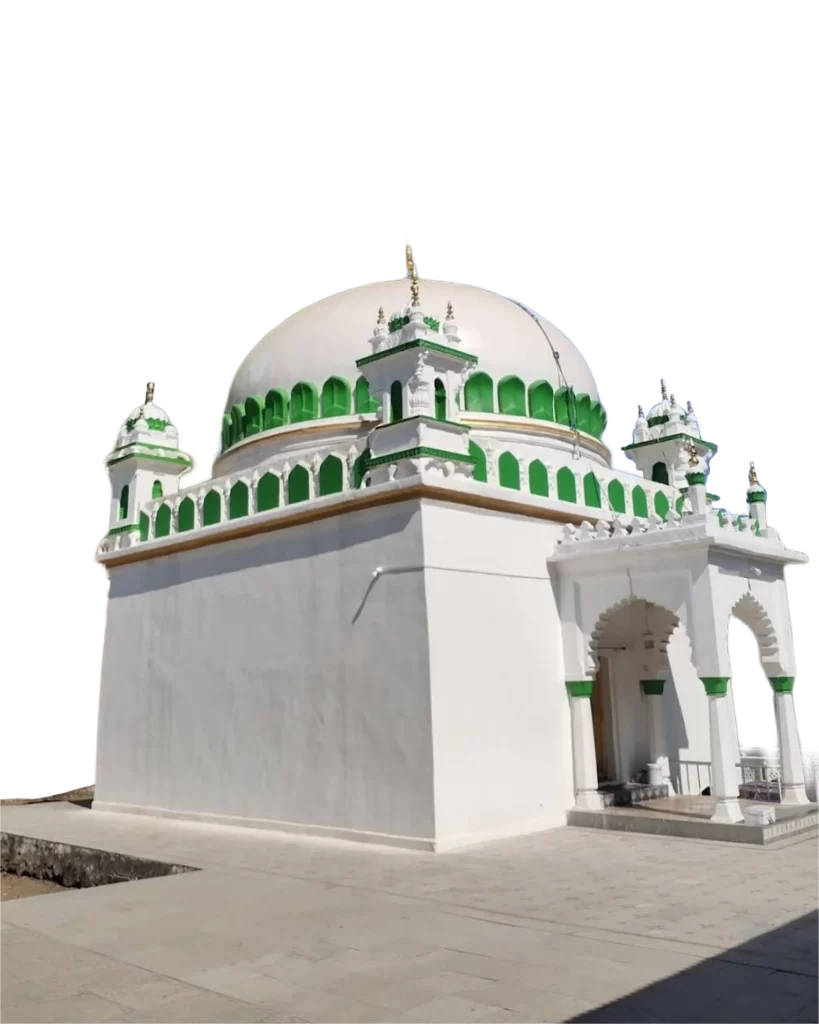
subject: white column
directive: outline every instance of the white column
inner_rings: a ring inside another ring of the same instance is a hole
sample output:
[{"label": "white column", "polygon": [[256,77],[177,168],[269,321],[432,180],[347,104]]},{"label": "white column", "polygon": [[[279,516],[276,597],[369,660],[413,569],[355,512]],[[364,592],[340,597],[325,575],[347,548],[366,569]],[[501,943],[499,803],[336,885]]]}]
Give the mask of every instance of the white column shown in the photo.
[{"label": "white column", "polygon": [[793,677],[780,677],[770,680],[774,690],[774,706],[780,754],[782,797],[782,804],[805,804],[809,803],[806,793],[800,743],[795,715],[792,690],[794,681]]},{"label": "white column", "polygon": [[702,681],[708,694],[711,755],[711,794],[717,801],[711,821],[730,823],[743,821],[744,816],[740,806],[732,738],[731,703],[725,699],[729,681],[727,677],[704,677]]},{"label": "white column", "polygon": [[602,798],[598,790],[598,781],[591,704],[592,680],[567,681],[571,714],[572,743],[574,778],[577,808],[595,810],[603,808]]},{"label": "white column", "polygon": [[670,775],[670,763],[668,757],[665,730],[663,699],[663,693],[665,680],[661,679],[640,680],[642,690],[647,702],[648,712],[649,758],[651,763],[659,764],[662,772],[663,782],[668,788],[669,795],[674,795],[674,790]]}]

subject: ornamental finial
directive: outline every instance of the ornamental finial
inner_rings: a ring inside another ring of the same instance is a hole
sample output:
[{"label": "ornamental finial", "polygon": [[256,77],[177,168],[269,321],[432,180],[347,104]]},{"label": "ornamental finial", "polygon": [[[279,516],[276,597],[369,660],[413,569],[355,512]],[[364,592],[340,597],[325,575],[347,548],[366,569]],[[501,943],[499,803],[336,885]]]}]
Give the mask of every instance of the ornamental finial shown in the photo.
[{"label": "ornamental finial", "polygon": [[416,307],[420,305],[419,294],[419,289],[417,269],[414,262],[411,246],[407,244],[406,249],[406,260],[408,275],[412,282],[411,286],[412,306]]},{"label": "ornamental finial", "polygon": [[748,478],[750,486],[759,486],[759,483],[753,460],[752,462],[751,460]]},{"label": "ornamental finial", "polygon": [[691,415],[694,411],[693,406],[691,401],[689,400],[687,403],[687,413]]},{"label": "ornamental finial", "polygon": [[692,469],[697,466],[699,459],[699,453],[697,448],[694,444],[685,445],[685,450],[689,455],[689,465]]},{"label": "ornamental finial", "polygon": [[148,382],[146,386],[146,390],[145,405],[149,404],[153,402],[154,392],[155,386],[154,382]]},{"label": "ornamental finial", "polygon": [[384,311],[383,306],[379,306],[378,312],[377,323],[379,325],[385,324],[385,315]]},{"label": "ornamental finial", "polygon": [[676,403],[674,394],[671,394],[670,399],[670,404],[672,407],[676,407]]},{"label": "ornamental finial", "polygon": [[452,305],[451,301],[447,303],[446,320],[449,321],[454,321],[454,314]]},{"label": "ornamental finial", "polygon": [[666,386],[664,379],[661,379],[661,396],[663,400],[667,400],[668,396]]},{"label": "ornamental finial", "polygon": [[642,405],[638,405],[638,419],[640,419],[644,418],[644,411]]}]

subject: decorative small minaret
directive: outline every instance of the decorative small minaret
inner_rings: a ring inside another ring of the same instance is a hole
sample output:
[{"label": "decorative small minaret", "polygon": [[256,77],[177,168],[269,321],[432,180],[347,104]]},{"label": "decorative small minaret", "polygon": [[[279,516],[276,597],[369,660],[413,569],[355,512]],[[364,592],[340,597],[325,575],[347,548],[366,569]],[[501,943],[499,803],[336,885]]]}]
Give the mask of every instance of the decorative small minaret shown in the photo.
[{"label": "decorative small minaret", "polygon": [[106,460],[112,487],[109,534],[132,534],[140,530],[144,535],[146,518],[145,505],[153,500],[177,493],[179,488],[179,478],[193,466],[192,458],[179,449],[177,432],[165,411],[154,404],[154,382],[148,382],[144,404],[132,411],[120,429],[115,447]]},{"label": "decorative small minaret", "polygon": [[357,361],[357,367],[368,382],[370,393],[381,399],[381,421],[370,437],[369,475],[371,484],[414,475],[423,469],[472,476],[473,462],[469,455],[468,428],[461,420],[456,398],[468,373],[477,363],[477,357],[462,350],[452,305],[448,304],[442,332],[440,321],[424,313],[421,304],[421,288],[411,248],[406,246],[407,275],[410,282],[410,301],[403,311],[395,314],[387,322],[381,307],[370,343],[372,354]]},{"label": "decorative small minaret", "polygon": [[687,410],[684,419],[685,429],[688,434],[699,439],[701,435],[698,421],[690,399],[687,403]]},{"label": "decorative small minaret", "polygon": [[693,514],[704,514],[707,510],[706,485],[706,473],[701,464],[701,459],[698,447],[694,444],[688,444],[685,449],[688,456],[688,471],[685,476],[688,486],[688,492],[687,496],[691,506]]},{"label": "decorative small minaret", "polygon": [[642,405],[638,405],[638,415],[633,432],[633,442],[637,444],[647,441],[649,438],[649,429]]},{"label": "decorative small minaret", "polygon": [[749,517],[753,523],[752,528],[758,535],[765,536],[768,530],[766,505],[767,493],[758,480],[753,460],[750,466],[748,478],[749,486],[746,493]]}]

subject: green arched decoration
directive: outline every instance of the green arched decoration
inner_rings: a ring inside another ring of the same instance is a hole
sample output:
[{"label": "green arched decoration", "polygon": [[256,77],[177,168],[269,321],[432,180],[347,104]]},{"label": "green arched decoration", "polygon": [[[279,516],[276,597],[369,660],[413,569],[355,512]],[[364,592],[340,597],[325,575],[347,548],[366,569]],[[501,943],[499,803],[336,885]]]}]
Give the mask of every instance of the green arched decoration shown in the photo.
[{"label": "green arched decoration", "polygon": [[394,423],[403,419],[403,400],[402,387],[400,381],[395,380],[391,385],[390,390],[390,422]]},{"label": "green arched decoration", "polygon": [[555,394],[555,418],[558,423],[574,428],[577,421],[577,415],[575,395],[571,387],[560,387]]},{"label": "green arched decoration", "polygon": [[171,525],[171,509],[169,505],[164,504],[159,507],[156,514],[154,534],[156,538],[162,538],[170,535]]},{"label": "green arched decoration", "polygon": [[255,395],[246,399],[245,404],[245,436],[247,437],[260,433],[263,427],[264,400],[261,396]]},{"label": "green arched decoration", "polygon": [[539,381],[529,386],[529,417],[550,421],[554,421],[555,416],[554,409],[554,389],[548,381]]},{"label": "green arched decoration", "polygon": [[657,491],[654,496],[654,508],[656,513],[661,519],[665,520],[669,512],[670,506],[667,496],[661,491]]},{"label": "green arched decoration", "polygon": [[480,482],[487,482],[487,468],[486,455],[483,449],[473,441],[469,440],[468,455],[475,460],[473,472],[473,480]]},{"label": "green arched decoration", "polygon": [[607,414],[605,408],[601,406],[600,417],[600,432],[599,437],[603,438],[602,437],[604,431],[607,423]]},{"label": "green arched decoration", "polygon": [[303,501],[309,500],[310,494],[309,471],[303,466],[297,465],[290,471],[287,481],[287,501],[289,505]]},{"label": "green arched decoration", "polygon": [[122,488],[120,493],[118,519],[123,520],[127,518],[129,505],[129,487],[126,483]]},{"label": "green arched decoration", "polygon": [[609,482],[607,490],[609,503],[613,511],[624,514],[626,510],[625,491],[623,484],[618,480],[614,479]]},{"label": "green arched decoration", "polygon": [[263,430],[275,429],[286,424],[288,419],[289,397],[283,389],[273,388],[266,394],[263,416]]},{"label": "green arched decoration", "polygon": [[500,457],[498,461],[499,480],[500,486],[518,490],[520,489],[520,466],[519,461],[516,456],[509,452],[504,452]]},{"label": "green arched decoration", "polygon": [[540,460],[536,459],[529,464],[529,489],[532,494],[548,497],[549,493],[548,472],[546,467]]},{"label": "green arched decoration", "polygon": [[595,437],[599,439],[602,434],[602,421],[601,419],[602,407],[598,401],[592,400],[590,407],[590,425],[589,432]]},{"label": "green arched decoration", "polygon": [[584,502],[587,506],[598,508],[602,507],[602,498],[600,484],[593,472],[589,472],[583,477]]},{"label": "green arched decoration", "polygon": [[519,377],[510,375],[502,378],[498,385],[498,408],[500,413],[509,415],[526,416],[526,389],[524,383]]},{"label": "green arched decoration", "polygon": [[158,499],[163,497],[163,493],[162,484],[160,480],[154,480],[152,487],[152,499]]},{"label": "green arched decoration", "polygon": [[557,484],[557,496],[559,500],[576,503],[577,499],[576,481],[575,476],[572,470],[564,466],[559,469],[556,476]]},{"label": "green arched decoration", "polygon": [[576,398],[577,420],[577,429],[586,433],[591,433],[591,399],[589,395],[585,394],[581,394]]},{"label": "green arched decoration", "polygon": [[222,498],[220,493],[215,490],[211,490],[206,495],[203,502],[202,516],[203,526],[215,525],[221,521],[222,511]]},{"label": "green arched decoration", "polygon": [[377,412],[380,406],[378,399],[370,394],[368,380],[362,376],[356,381],[354,399],[356,413],[363,414]]},{"label": "green arched decoration", "polygon": [[238,481],[232,485],[229,493],[228,508],[229,519],[231,520],[244,517],[248,515],[249,507],[249,493],[247,485],[242,481]]},{"label": "green arched decoration", "polygon": [[231,437],[232,445],[243,439],[245,435],[245,407],[243,403],[235,403],[231,409]]},{"label": "green arched decoration", "polygon": [[140,541],[144,542],[149,539],[150,525],[150,517],[145,513],[141,511],[139,519],[139,531]]},{"label": "green arched decoration", "polygon": [[319,471],[319,495],[323,496],[343,492],[343,482],[344,466],[341,459],[333,455],[329,455],[322,461]]},{"label": "green arched decoration", "polygon": [[321,397],[321,417],[347,416],[351,411],[351,389],[349,383],[341,377],[334,376],[327,379],[323,385]]},{"label": "green arched decoration", "polygon": [[680,495],[677,499],[675,503],[675,508],[677,513],[681,515],[683,511],[685,499],[685,495]]},{"label": "green arched decoration", "polygon": [[440,378],[435,378],[434,385],[435,413],[436,420],[445,421],[447,418],[447,399],[446,388],[443,382]]},{"label": "green arched decoration", "polygon": [[631,496],[633,512],[636,517],[644,518],[648,518],[648,508],[646,495],[644,489],[637,484],[632,490]]},{"label": "green arched decoration", "polygon": [[353,486],[356,490],[361,487],[364,481],[365,476],[367,472],[368,463],[370,456],[370,451],[367,447],[356,459],[353,466]]},{"label": "green arched decoration", "polygon": [[651,478],[653,482],[669,485],[668,468],[665,462],[655,462],[652,467],[652,474]]},{"label": "green arched decoration", "polygon": [[291,389],[290,408],[290,422],[295,423],[316,419],[318,415],[318,393],[315,385],[309,382],[299,382]]},{"label": "green arched decoration", "polygon": [[267,511],[279,507],[280,501],[280,482],[279,477],[271,472],[267,472],[259,479],[257,487],[257,510],[260,512]]},{"label": "green arched decoration", "polygon": [[195,517],[195,504],[191,497],[185,497],[180,504],[178,512],[178,532],[186,532],[194,529]]},{"label": "green arched decoration", "polygon": [[494,412],[493,382],[490,376],[482,371],[472,375],[467,379],[464,390],[465,411],[476,412]]},{"label": "green arched decoration", "polygon": [[222,447],[223,451],[227,450],[232,444],[231,430],[232,424],[230,415],[224,414],[222,421]]}]

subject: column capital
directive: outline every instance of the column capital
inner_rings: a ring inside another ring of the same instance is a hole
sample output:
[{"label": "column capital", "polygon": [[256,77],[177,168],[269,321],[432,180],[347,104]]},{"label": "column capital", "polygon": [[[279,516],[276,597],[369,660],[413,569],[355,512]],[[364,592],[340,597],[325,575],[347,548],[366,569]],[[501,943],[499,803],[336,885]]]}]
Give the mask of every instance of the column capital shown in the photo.
[{"label": "column capital", "polygon": [[586,680],[566,680],[566,686],[570,697],[577,698],[585,697],[590,698],[592,694],[593,686],[593,680],[590,679]]},{"label": "column capital", "polygon": [[730,677],[700,677],[708,696],[723,697],[727,694]]},{"label": "column capital", "polygon": [[769,677],[769,681],[775,693],[792,693],[795,681],[795,677],[781,676],[783,677]]},{"label": "column capital", "polygon": [[648,695],[662,695],[663,693],[665,681],[664,679],[641,679],[640,684],[643,694]]}]

